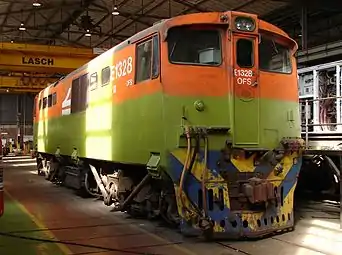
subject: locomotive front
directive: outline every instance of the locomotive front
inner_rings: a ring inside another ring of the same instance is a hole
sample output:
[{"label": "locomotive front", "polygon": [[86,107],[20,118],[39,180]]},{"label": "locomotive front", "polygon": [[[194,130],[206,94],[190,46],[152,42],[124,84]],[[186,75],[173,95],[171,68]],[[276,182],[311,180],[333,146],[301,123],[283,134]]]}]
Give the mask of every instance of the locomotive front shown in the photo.
[{"label": "locomotive front", "polygon": [[221,233],[230,237],[257,237],[281,230],[291,229],[294,225],[293,204],[294,192],[301,163],[301,152],[303,144],[300,134],[296,63],[294,56],[297,46],[283,31],[268,23],[260,20],[254,15],[236,12],[189,14],[167,21],[161,51],[162,59],[162,77],[167,134],[165,140],[169,153],[168,159],[169,173],[175,185],[178,212],[181,217],[181,229],[183,233],[195,233],[203,231],[209,235]]}]

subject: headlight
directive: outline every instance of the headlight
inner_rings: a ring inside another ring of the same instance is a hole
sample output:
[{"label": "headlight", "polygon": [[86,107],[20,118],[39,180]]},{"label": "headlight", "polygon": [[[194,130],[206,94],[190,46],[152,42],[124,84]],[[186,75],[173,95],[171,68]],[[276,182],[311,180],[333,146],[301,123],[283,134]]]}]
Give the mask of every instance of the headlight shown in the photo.
[{"label": "headlight", "polygon": [[250,32],[254,31],[255,27],[255,24],[253,19],[245,17],[237,17],[235,20],[235,25],[236,29],[242,31],[246,31]]}]

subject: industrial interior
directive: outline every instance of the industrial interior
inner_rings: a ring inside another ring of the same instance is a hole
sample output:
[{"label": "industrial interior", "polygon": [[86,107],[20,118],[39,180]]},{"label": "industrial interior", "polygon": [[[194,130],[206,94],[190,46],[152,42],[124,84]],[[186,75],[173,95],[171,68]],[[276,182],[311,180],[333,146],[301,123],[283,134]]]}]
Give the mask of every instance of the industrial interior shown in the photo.
[{"label": "industrial interior", "polygon": [[342,254],[342,186],[340,178],[342,166],[342,5],[339,0],[239,0],[2,0],[0,7],[0,255],[33,254],[213,254],[281,255]]}]

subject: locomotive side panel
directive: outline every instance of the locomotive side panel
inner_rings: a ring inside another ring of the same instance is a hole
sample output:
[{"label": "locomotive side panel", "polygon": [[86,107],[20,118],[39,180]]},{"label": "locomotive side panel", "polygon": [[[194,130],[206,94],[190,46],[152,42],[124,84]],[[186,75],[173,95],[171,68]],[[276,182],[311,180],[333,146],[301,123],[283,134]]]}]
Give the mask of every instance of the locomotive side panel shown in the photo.
[{"label": "locomotive side panel", "polygon": [[[54,154],[58,148],[61,155],[71,155],[76,147],[78,157],[126,163],[138,163],[145,164],[149,158],[151,151],[159,152],[163,151],[162,112],[161,87],[159,78],[159,46],[158,33],[142,41],[119,50],[113,49],[98,57],[54,86],[49,87],[41,92],[36,100],[35,133],[39,152]],[[148,58],[142,54],[149,54]]]},{"label": "locomotive side panel", "polygon": [[259,64],[260,102],[260,115],[261,143],[261,147],[266,148],[273,148],[278,146],[281,139],[285,137],[300,137],[300,124],[298,104],[298,96],[296,74],[296,61],[294,55],[297,46],[292,42],[269,32],[260,30],[261,40],[259,44],[259,56],[258,58]]},{"label": "locomotive side panel", "polygon": [[[126,163],[137,163],[145,165],[150,157],[150,152],[156,152],[161,153],[164,149],[163,113],[161,80],[160,73],[160,45],[158,33],[154,33],[143,38],[136,42],[131,47],[130,54],[134,54],[133,67],[134,78],[128,79],[121,78],[122,81],[114,78],[113,85],[113,128],[112,132],[113,138],[113,143],[112,160]],[[118,84],[116,89],[114,87]]]}]

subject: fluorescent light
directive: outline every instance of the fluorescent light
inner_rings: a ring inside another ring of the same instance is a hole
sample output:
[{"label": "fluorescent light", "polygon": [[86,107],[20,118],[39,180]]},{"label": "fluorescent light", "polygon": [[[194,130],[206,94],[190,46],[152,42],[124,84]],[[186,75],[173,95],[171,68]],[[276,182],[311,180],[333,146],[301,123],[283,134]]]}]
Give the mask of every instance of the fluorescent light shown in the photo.
[{"label": "fluorescent light", "polygon": [[117,7],[115,5],[112,12],[112,15],[116,16],[120,14]]},{"label": "fluorescent light", "polygon": [[24,31],[27,29],[24,27],[24,23],[21,23],[19,29],[20,31]]},{"label": "fluorescent light", "polygon": [[42,4],[38,1],[34,1],[32,5],[35,7],[40,7],[41,5]]}]

